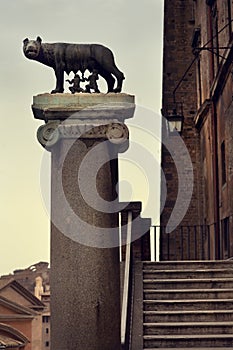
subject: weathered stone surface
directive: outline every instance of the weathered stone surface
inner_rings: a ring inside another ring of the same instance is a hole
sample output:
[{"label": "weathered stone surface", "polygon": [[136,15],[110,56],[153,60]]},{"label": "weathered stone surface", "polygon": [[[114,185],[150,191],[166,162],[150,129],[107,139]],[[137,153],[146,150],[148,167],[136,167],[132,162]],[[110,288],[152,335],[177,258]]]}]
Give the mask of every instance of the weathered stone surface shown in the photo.
[{"label": "weathered stone surface", "polygon": [[[129,99],[126,95],[105,95],[99,94],[93,97],[87,94],[71,95],[61,94],[60,99],[58,95],[49,95],[45,94],[34,98],[33,112],[36,119],[39,115],[46,121],[49,110],[53,109],[53,117],[43,126],[39,127],[38,136],[40,143],[52,152],[51,183],[51,329],[51,350],[75,349],[108,350],[120,350],[120,295],[118,211],[118,202],[116,194],[116,186],[118,178],[118,169],[117,156],[119,148],[128,139],[128,130],[122,122],[125,116],[122,112],[119,119],[115,109],[111,115],[111,109],[108,104],[109,100],[121,102],[127,100],[134,101],[132,95]],[[85,119],[76,117],[65,119],[66,112],[71,106],[76,110],[82,110],[81,105],[87,107],[92,97],[93,105],[99,101],[106,106],[109,112],[101,118],[99,112],[91,109],[89,117]],[[131,102],[131,118],[134,107]]]},{"label": "weathered stone surface", "polygon": [[86,93],[68,94],[57,94],[53,95],[45,93],[33,97],[33,103],[32,108],[35,118],[45,120],[58,119],[63,120],[67,118],[76,119],[91,119],[102,118],[119,120],[123,120],[133,117],[135,107],[134,100],[134,96],[126,94],[117,94],[113,93],[105,94],[90,94]]},{"label": "weathered stone surface", "polygon": [[208,346],[212,349],[225,349],[232,341],[233,316],[232,309],[232,270],[232,261],[186,261],[180,262],[171,261],[169,262],[151,262],[143,263],[143,311],[144,348],[169,349],[194,349],[207,350]]}]

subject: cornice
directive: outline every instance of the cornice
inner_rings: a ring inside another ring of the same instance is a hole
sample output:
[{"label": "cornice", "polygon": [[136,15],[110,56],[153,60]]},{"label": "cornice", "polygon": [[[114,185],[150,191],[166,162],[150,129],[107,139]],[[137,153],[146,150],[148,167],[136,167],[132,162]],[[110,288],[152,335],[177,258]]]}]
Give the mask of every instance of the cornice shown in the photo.
[{"label": "cornice", "polygon": [[12,301],[11,301],[4,297],[0,296],[0,305],[4,305],[3,306],[12,310],[20,314],[26,315],[29,316],[33,316],[37,315],[37,312],[34,311],[29,308],[18,304]]},{"label": "cornice", "polygon": [[195,127],[199,130],[201,129],[205,121],[210,108],[211,108],[212,102],[210,99],[206,99],[202,104],[198,110],[194,118]]},{"label": "cornice", "polygon": [[213,101],[217,101],[224,88],[225,85],[228,77],[231,72],[230,66],[231,67],[232,66],[233,58],[233,43],[230,43],[229,46],[230,50],[223,64],[221,65],[210,90],[210,94],[211,98]]}]

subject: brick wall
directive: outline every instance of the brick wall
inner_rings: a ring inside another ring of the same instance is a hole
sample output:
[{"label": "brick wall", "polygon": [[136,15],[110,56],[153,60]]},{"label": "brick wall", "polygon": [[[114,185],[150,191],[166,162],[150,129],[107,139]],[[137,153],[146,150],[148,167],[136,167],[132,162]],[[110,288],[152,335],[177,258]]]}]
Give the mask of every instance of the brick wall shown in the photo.
[{"label": "brick wall", "polygon": [[[165,1],[164,42],[163,108],[171,102],[172,92],[176,87],[193,57],[191,43],[194,44],[193,35],[194,27],[199,35],[195,43],[196,61],[186,75],[176,92],[176,100],[183,100],[184,110],[184,128],[182,136],[191,157],[194,173],[194,189],[191,203],[181,225],[203,224],[207,225],[210,233],[210,259],[224,259],[233,256],[233,241],[231,234],[233,227],[233,151],[232,94],[233,88],[232,69],[233,55],[232,42],[233,38],[232,31],[233,26],[230,22],[233,18],[233,1],[221,0],[206,1],[202,0],[188,1]],[[161,224],[166,224],[176,199],[177,191],[177,176],[175,167],[167,151],[163,149],[162,156],[162,163],[167,183],[168,193],[164,211],[161,218]],[[166,242],[166,235],[163,240]],[[162,257],[166,259],[166,254]]]},{"label": "brick wall", "polygon": [[[183,0],[165,0],[164,15],[164,44],[163,67],[163,110],[166,110],[167,106],[172,106],[174,97],[177,102],[182,102],[183,106],[184,122],[182,134],[182,138],[189,153],[192,163],[194,177],[192,198],[188,208],[181,208],[181,216],[186,212],[185,216],[180,224],[185,225],[194,225],[202,223],[202,206],[203,202],[202,198],[203,188],[202,177],[200,169],[200,138],[194,123],[194,117],[197,108],[196,85],[196,68],[194,63],[188,71],[187,69],[194,58],[191,45],[195,25],[194,16],[194,4],[193,0],[181,1]],[[167,197],[164,209],[161,216],[161,225],[166,225],[173,210],[177,197],[179,187],[176,167],[172,158],[167,149],[163,145],[162,150],[162,167],[166,180]],[[165,247],[168,236],[163,232],[163,238],[164,246],[161,247],[161,258],[166,261],[167,257]],[[179,253],[180,247],[173,247],[178,253],[177,257],[179,260]],[[182,158],[182,150],[176,149],[179,158],[179,152]],[[163,134],[166,132],[164,124],[163,129]],[[187,73],[182,81],[182,78],[186,71]],[[185,172],[185,162],[183,171]]]}]

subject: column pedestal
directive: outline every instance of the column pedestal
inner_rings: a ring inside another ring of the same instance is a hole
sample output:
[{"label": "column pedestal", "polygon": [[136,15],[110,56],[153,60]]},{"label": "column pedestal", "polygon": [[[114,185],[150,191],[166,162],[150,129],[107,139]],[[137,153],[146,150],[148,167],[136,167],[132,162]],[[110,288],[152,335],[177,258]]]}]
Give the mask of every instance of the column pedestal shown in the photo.
[{"label": "column pedestal", "polygon": [[116,189],[118,174],[117,154],[127,149],[128,139],[128,129],[124,123],[125,119],[133,116],[134,110],[134,97],[126,94],[58,94],[54,95],[45,94],[34,97],[32,106],[35,118],[43,120],[47,123],[38,129],[38,140],[44,147],[52,153],[51,170],[51,319],[51,350],[120,350],[120,287],[118,238],[119,240],[118,217],[119,206]]}]

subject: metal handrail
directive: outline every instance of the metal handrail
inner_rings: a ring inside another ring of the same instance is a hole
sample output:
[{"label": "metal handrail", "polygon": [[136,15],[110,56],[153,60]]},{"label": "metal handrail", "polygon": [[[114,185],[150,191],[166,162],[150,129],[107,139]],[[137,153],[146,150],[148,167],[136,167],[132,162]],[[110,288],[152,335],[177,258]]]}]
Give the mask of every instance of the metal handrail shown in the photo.
[{"label": "metal handrail", "polygon": [[131,247],[132,225],[132,212],[130,211],[129,210],[128,215],[127,229],[126,246],[125,267],[124,277],[123,292],[122,304],[121,321],[121,342],[122,346],[124,346],[126,341],[127,325],[128,310],[129,296],[130,273],[131,255]]}]

